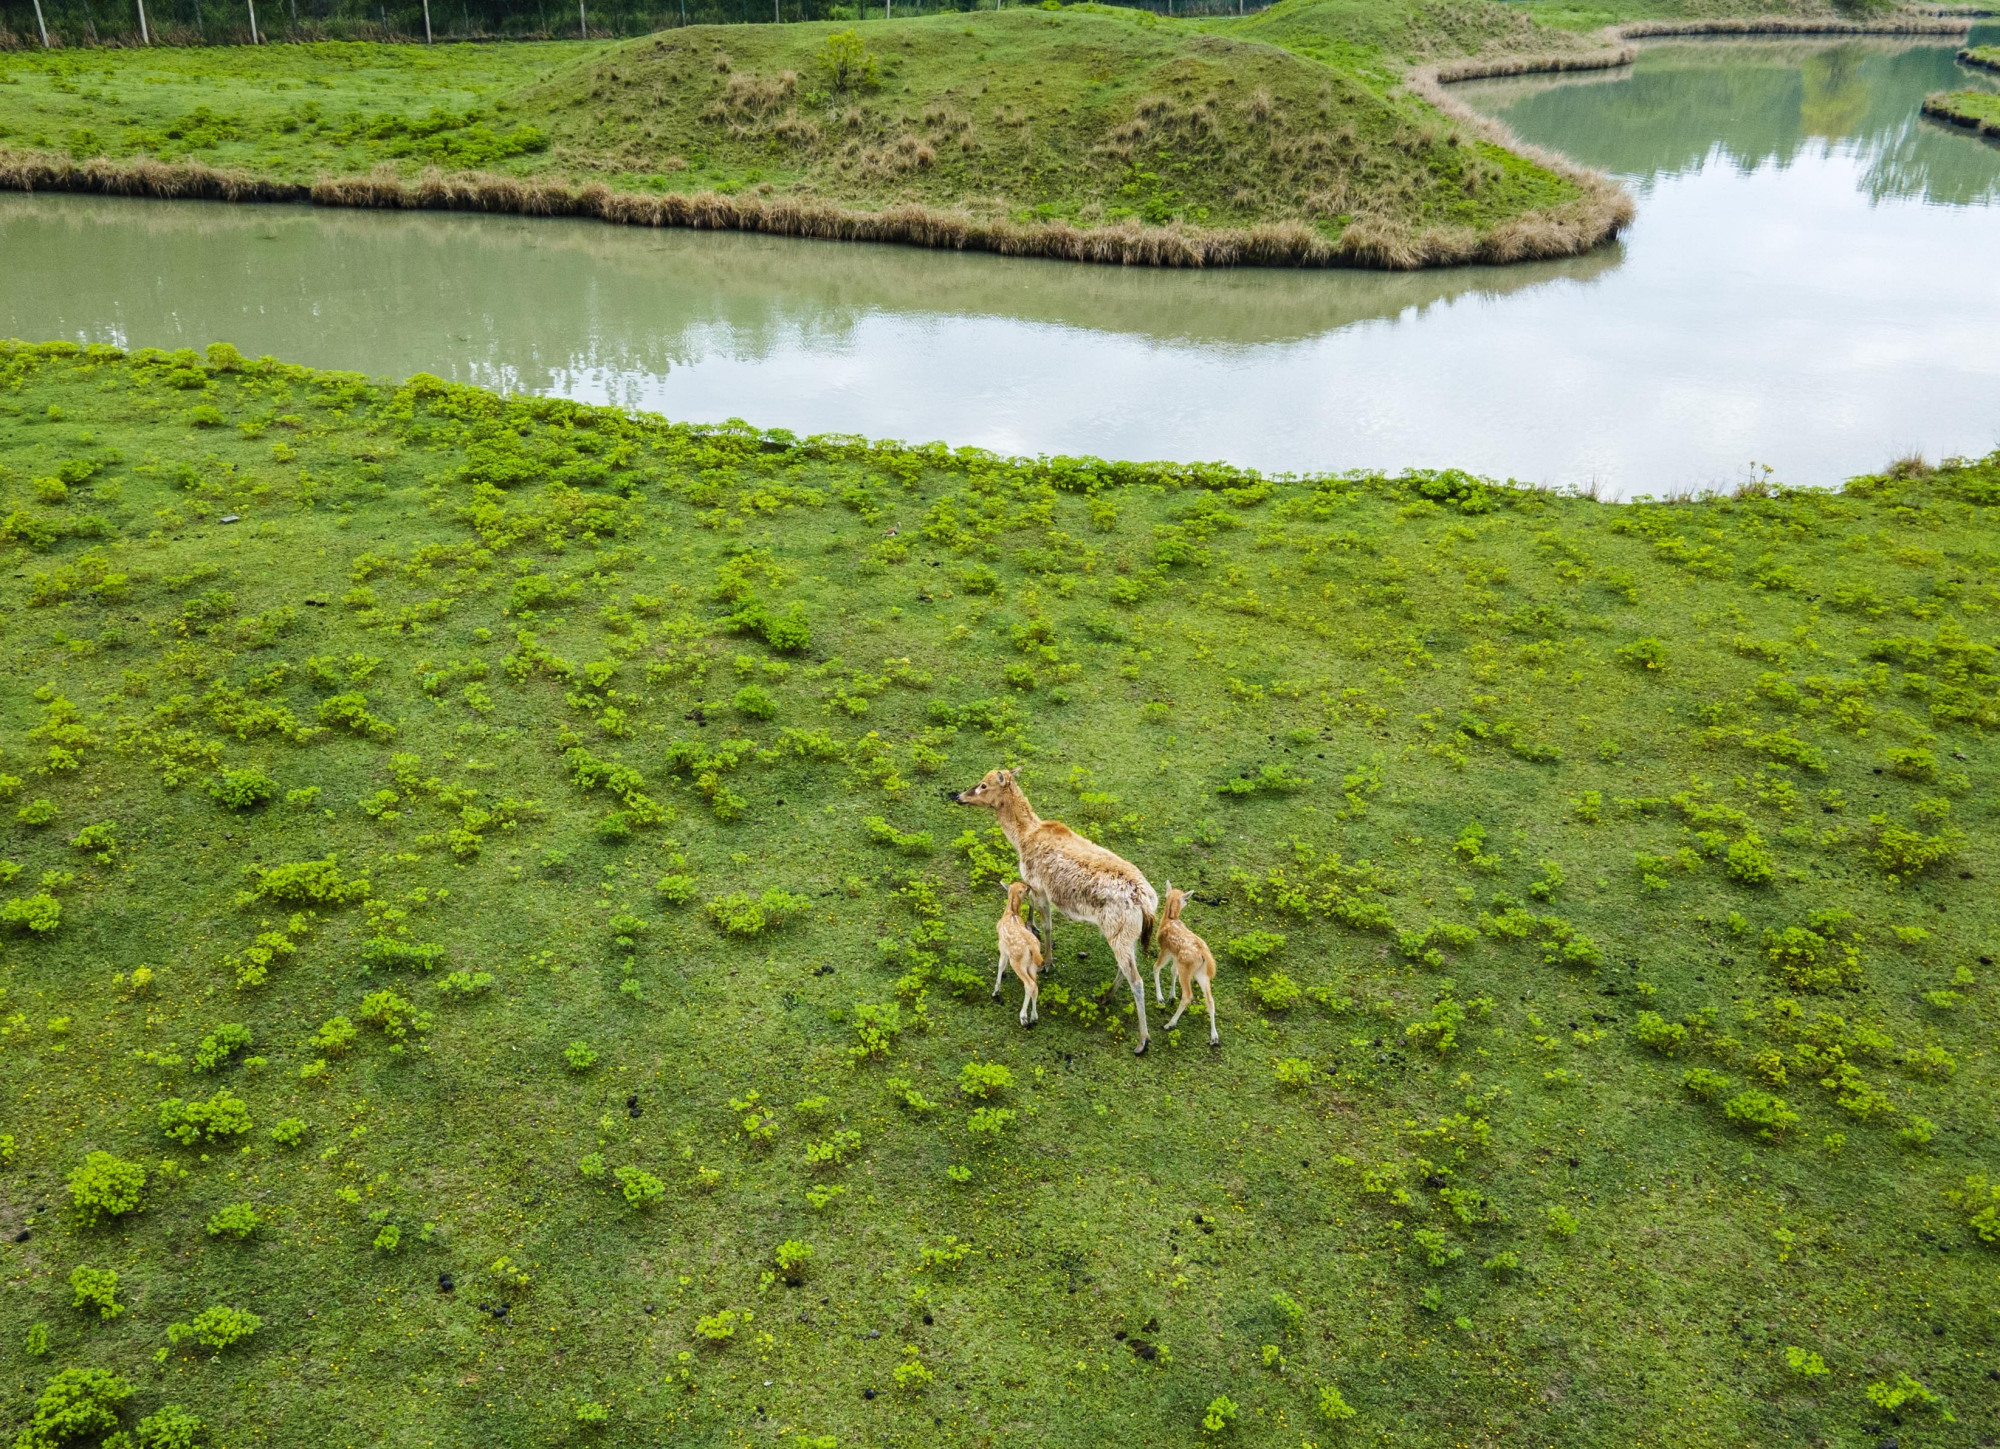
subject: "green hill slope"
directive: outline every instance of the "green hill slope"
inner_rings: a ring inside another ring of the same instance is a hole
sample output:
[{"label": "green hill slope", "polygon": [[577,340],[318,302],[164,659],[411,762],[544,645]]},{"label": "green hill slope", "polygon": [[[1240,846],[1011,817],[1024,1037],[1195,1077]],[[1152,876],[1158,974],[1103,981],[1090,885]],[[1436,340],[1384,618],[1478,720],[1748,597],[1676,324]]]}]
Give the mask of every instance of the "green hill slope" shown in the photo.
[{"label": "green hill slope", "polygon": [[[1104,260],[1420,264],[1574,254],[1612,233],[1630,208],[1611,186],[1517,156],[1394,87],[1374,68],[1355,71],[1131,11],[1018,9],[879,24],[692,27],[614,46],[539,46],[504,64],[469,46],[440,57],[372,46],[291,46],[248,61],[186,52],[0,56],[0,117],[0,175],[16,184],[183,194],[295,196],[355,204],[421,204],[600,214],[613,219],[892,239]],[[528,74],[558,56],[564,61],[536,82]]]},{"label": "green hill slope", "polygon": [[[0,349],[6,683],[0,691],[2,1226],[9,1245],[9,1428],[63,1394],[93,1434],[183,1405],[215,1443],[1198,1443],[1207,1418],[1239,1442],[1807,1443],[1900,1433],[1967,1447],[1994,1432],[1990,1333],[1997,1239],[1994,909],[2000,458],[1814,492],[1616,508],[1439,474],[1268,482],[1216,468],[1049,461],[710,428],[416,381],[400,389],[233,356]],[[1199,897],[1188,920],[1218,951],[1219,1052],[1198,1017],[1133,1059],[1131,1005],[1086,927],[1061,926],[1036,1031],[987,998],[1007,852],[985,818],[940,798],[998,764],[1019,765],[1034,803]]]}]

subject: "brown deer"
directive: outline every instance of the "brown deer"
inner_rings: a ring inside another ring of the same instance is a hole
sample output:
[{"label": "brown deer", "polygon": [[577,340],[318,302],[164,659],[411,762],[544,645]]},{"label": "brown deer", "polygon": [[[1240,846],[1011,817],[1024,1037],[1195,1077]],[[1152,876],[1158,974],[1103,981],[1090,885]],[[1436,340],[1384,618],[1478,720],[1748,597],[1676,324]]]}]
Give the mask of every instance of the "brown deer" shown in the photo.
[{"label": "brown deer", "polygon": [[1043,958],[1041,942],[1034,929],[1021,915],[1020,904],[1028,892],[1025,884],[1017,880],[1009,885],[1006,907],[997,925],[999,960],[992,996],[1000,1000],[1005,973],[1010,966],[1024,987],[1024,998],[1019,1020],[1025,1028],[1038,1019],[1038,977]]},{"label": "brown deer", "polygon": [[1170,961],[1174,967],[1179,1007],[1162,1029],[1172,1030],[1191,1003],[1193,983],[1198,982],[1205,1001],[1210,1027],[1210,1046],[1220,1046],[1211,986],[1216,970],[1215,958],[1203,939],[1184,924],[1180,918],[1189,893],[1173,887],[1170,881],[1160,916],[1158,934],[1160,955],[1155,965],[1155,991],[1161,1005],[1166,1003],[1161,994],[1161,968]]},{"label": "brown deer", "polygon": [[989,771],[976,787],[947,795],[954,802],[994,810],[1003,833],[1016,850],[1018,871],[1033,904],[1043,913],[1042,943],[1053,960],[1053,912],[1059,910],[1070,920],[1095,924],[1112,950],[1119,970],[1133,993],[1140,1035],[1134,1054],[1144,1054],[1150,1042],[1137,948],[1150,950],[1158,895],[1137,867],[1059,823],[1038,818],[1010,769]]}]

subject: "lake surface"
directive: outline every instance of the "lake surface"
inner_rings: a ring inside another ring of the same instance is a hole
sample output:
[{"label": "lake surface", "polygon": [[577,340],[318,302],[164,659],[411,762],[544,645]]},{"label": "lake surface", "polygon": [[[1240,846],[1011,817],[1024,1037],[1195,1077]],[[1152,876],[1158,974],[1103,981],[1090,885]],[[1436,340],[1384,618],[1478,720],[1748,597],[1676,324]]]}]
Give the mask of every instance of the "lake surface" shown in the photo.
[{"label": "lake surface", "polygon": [[1458,93],[1523,136],[1624,177],[1639,199],[1638,221],[1622,242],[1570,262],[1409,274],[1269,271],[1156,272],[732,235],[643,231],[583,222],[0,194],[0,334],[176,347],[225,338],[248,352],[399,378],[412,372],[657,410],[676,417],[979,445],[1011,452],[1223,460],[1278,471],[1438,465],[1628,495],[1730,485],[1766,463],[1785,481],[1826,485],[1907,452],[1985,454],[2000,441],[2000,146],[1919,118],[1921,98],[1936,88],[1999,88],[2000,77],[1955,65],[1952,44],[1874,39],[1660,42],[1618,72],[1468,83]]}]

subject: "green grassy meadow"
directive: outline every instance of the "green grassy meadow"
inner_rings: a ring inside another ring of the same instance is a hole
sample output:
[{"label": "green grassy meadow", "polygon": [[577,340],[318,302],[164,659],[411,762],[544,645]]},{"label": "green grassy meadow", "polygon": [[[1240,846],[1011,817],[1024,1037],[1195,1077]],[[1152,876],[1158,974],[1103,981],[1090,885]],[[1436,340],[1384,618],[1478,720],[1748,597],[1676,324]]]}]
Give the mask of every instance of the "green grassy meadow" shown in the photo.
[{"label": "green grassy meadow", "polygon": [[[237,356],[8,344],[0,352],[0,524],[7,546],[0,768],[5,1415],[16,1444],[634,1445],[1859,1445],[1977,1446],[1999,1429],[2000,1179],[1995,1053],[2000,690],[2000,457],[1858,478],[1838,494],[1760,485],[1733,497],[1614,506],[1445,473],[1269,479],[1217,467],[1042,459],[715,427],[415,380],[399,387]],[[1197,895],[1187,920],[1218,952],[1219,1051],[1196,1014],[1135,1060],[1131,1009],[1101,940],[1061,925],[1035,1031],[988,997],[1009,854],[986,818],[941,798],[996,765],[1018,766],[1034,804]]]}]

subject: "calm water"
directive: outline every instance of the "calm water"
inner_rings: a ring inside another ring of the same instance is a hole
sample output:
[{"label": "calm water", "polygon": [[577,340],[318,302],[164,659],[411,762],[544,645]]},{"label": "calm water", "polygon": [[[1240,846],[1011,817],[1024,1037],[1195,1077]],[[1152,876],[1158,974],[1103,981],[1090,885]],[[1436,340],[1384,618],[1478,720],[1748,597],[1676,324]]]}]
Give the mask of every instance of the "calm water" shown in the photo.
[{"label": "calm water", "polygon": [[981,445],[1009,451],[1224,459],[1274,470],[1442,465],[1627,494],[1729,484],[1761,461],[1792,482],[1829,483],[1905,452],[1984,453],[2000,442],[2000,147],[1919,119],[1917,103],[1934,88],[1995,84],[1934,43],[1798,41],[1663,43],[1618,73],[1469,84],[1460,94],[1534,140],[1626,177],[1639,198],[1639,221],[1621,244],[1569,263],[1403,275],[1247,271],[1180,274],[551,221],[0,195],[0,334],[175,346],[226,338],[248,351],[399,378],[411,371],[656,409],[678,417]]}]

